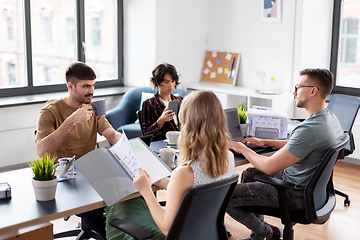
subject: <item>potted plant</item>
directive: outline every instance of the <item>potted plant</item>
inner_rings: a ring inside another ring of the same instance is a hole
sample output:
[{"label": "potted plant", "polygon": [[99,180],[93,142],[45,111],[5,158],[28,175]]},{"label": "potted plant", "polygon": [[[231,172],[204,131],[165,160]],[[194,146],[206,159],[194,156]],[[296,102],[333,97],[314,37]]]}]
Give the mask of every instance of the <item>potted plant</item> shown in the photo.
[{"label": "potted plant", "polygon": [[41,201],[46,201],[53,200],[55,197],[56,189],[58,181],[55,173],[57,168],[58,164],[56,164],[56,157],[51,157],[50,154],[45,154],[45,155],[37,159],[29,164],[29,165],[32,170],[34,176],[32,182],[35,194],[36,200]]},{"label": "potted plant", "polygon": [[247,104],[245,103],[241,103],[243,104],[238,105],[237,109],[238,111],[239,118],[241,126],[241,131],[243,135],[244,138],[247,134],[248,125],[247,120]]}]

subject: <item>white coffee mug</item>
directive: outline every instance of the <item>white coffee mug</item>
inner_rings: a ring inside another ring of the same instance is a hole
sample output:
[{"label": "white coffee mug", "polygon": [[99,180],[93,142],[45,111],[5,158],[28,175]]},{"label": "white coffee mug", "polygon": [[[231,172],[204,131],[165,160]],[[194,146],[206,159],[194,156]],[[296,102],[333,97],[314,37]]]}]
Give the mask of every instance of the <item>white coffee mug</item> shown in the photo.
[{"label": "white coffee mug", "polygon": [[166,133],[166,137],[168,140],[170,145],[172,145],[176,146],[177,144],[178,137],[180,136],[180,131],[169,131]]},{"label": "white coffee mug", "polygon": [[176,155],[178,158],[178,154],[177,154],[175,149],[169,148],[163,148],[159,150],[160,154],[160,157],[171,169],[174,165],[174,161]]}]

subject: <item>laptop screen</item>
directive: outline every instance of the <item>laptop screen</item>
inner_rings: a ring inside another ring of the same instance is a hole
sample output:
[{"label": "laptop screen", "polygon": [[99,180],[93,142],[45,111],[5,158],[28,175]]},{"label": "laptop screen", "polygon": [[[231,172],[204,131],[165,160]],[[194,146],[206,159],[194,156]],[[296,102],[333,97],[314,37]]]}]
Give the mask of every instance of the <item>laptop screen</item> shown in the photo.
[{"label": "laptop screen", "polygon": [[240,123],[239,117],[238,115],[237,108],[230,108],[228,109],[224,109],[224,111],[227,117],[228,127],[228,129],[232,139],[241,138],[242,138]]}]

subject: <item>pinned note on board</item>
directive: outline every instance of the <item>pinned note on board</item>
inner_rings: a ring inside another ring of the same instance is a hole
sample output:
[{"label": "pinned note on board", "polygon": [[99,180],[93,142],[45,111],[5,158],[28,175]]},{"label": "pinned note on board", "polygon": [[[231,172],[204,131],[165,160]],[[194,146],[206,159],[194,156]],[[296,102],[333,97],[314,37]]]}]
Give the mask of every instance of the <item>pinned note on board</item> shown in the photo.
[{"label": "pinned note on board", "polygon": [[202,77],[201,82],[211,82],[224,84],[231,85],[235,85],[240,62],[240,53],[226,52],[210,51],[206,51],[204,63],[202,70]]}]

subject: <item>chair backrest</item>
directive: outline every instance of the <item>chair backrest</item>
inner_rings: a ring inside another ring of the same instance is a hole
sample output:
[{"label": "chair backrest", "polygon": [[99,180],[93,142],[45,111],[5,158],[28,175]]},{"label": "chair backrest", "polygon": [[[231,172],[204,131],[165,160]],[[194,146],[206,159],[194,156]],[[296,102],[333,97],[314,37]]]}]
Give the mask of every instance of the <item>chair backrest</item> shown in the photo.
[{"label": "chair backrest", "polygon": [[351,136],[352,135],[351,131],[360,106],[360,99],[356,97],[335,94],[331,94],[330,101],[327,107],[332,113],[336,115],[342,128],[346,132],[350,135],[350,143],[345,147],[346,151],[345,156],[350,154],[354,151],[355,147],[353,139]]},{"label": "chair backrest", "polygon": [[334,146],[327,152],[322,161],[309,181],[304,191],[305,204],[306,214],[307,220],[311,223],[316,223],[320,224],[325,222],[329,218],[331,213],[335,206],[336,202],[334,188],[332,180],[332,176],[333,168],[338,158],[340,151],[347,145],[349,141],[349,136],[344,134],[342,141]]},{"label": "chair backrest", "polygon": [[234,190],[238,180],[238,174],[231,177],[217,182],[216,182],[188,190],[185,194],[179,208],[166,239],[176,240],[181,239],[185,240],[192,239],[206,239],[210,240],[223,239],[228,239],[225,227],[224,226],[224,218],[225,212]]}]

